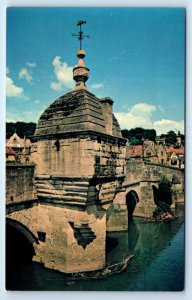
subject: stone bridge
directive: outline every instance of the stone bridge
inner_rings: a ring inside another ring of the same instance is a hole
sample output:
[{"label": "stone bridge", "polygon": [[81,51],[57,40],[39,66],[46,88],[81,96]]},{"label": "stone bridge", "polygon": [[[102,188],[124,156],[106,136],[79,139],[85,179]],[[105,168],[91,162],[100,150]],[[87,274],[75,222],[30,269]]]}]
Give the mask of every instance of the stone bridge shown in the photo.
[{"label": "stone bridge", "polygon": [[[116,191],[113,195],[113,202],[108,203],[106,200],[110,193],[114,187],[114,183],[107,182],[102,184],[102,187],[98,193],[105,206],[96,205],[87,209],[87,212],[83,209],[75,210],[69,206],[55,205],[52,203],[44,205],[40,202],[37,196],[37,191],[34,174],[35,168],[35,164],[7,164],[7,193],[6,206],[7,210],[6,219],[8,228],[21,233],[32,246],[33,260],[38,262],[42,262],[46,267],[59,270],[65,272],[72,272],[98,269],[103,266],[101,262],[105,261],[105,251],[102,251],[106,236],[106,231],[120,231],[128,229],[128,219],[130,215],[146,217],[151,215],[155,207],[154,198],[154,185],[157,189],[162,174],[166,175],[173,184],[174,193],[173,208],[177,200],[183,198],[183,186],[184,174],[183,170],[168,166],[130,160],[126,162],[126,175]],[[82,186],[87,186],[88,182],[84,179],[78,187],[81,195]],[[91,197],[96,197],[95,188],[90,188],[90,192]],[[83,264],[86,259],[86,268]],[[94,250],[97,245],[97,251]]]},{"label": "stone bridge", "polygon": [[172,200],[172,209],[175,209],[176,204],[180,202],[184,202],[184,170],[174,167],[168,165],[156,164],[148,162],[144,162],[139,160],[127,160],[126,167],[126,176],[124,181],[122,185],[122,189],[120,193],[118,193],[114,199],[112,208],[109,210],[108,214],[107,231],[119,231],[123,229],[125,230],[127,229],[129,216],[135,216],[147,218],[151,216],[156,206],[155,201],[155,192],[159,187],[159,183],[163,175],[172,183],[172,189],[173,193]]}]

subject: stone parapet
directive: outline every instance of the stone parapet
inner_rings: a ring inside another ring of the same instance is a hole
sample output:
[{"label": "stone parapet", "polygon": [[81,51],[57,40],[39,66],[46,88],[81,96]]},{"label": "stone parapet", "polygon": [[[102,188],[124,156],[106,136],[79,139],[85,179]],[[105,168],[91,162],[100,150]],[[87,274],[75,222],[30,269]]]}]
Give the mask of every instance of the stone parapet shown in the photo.
[{"label": "stone parapet", "polygon": [[31,163],[26,164],[12,163],[7,163],[6,166],[6,203],[7,205],[12,204],[29,201],[36,199],[37,199],[36,191],[35,189],[34,178],[35,164]]}]

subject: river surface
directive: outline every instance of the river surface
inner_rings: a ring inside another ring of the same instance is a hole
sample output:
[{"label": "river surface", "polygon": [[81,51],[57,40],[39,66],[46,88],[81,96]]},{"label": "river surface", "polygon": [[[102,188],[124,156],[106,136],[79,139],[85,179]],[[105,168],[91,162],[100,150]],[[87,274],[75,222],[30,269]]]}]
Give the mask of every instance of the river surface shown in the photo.
[{"label": "river surface", "polygon": [[180,291],[184,289],[184,206],[179,206],[176,212],[177,218],[169,222],[147,223],[141,218],[135,218],[130,222],[128,232],[107,233],[107,246],[106,255],[108,263],[111,264],[122,261],[127,255],[132,254],[134,255],[129,264],[127,270],[120,274],[116,274],[106,279],[99,280],[73,281],[65,274],[52,270],[46,269],[40,264],[32,262],[23,263],[18,266],[7,271],[7,289],[12,290],[21,290],[70,291]]}]

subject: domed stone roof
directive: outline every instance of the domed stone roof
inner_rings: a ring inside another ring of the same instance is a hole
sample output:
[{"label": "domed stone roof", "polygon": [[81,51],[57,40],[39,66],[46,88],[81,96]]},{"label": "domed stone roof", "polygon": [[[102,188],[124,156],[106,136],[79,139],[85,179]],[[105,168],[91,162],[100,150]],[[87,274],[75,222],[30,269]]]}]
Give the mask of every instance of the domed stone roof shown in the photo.
[{"label": "domed stone roof", "polygon": [[[44,111],[39,120],[36,128],[35,135],[48,135],[66,133],[87,131],[89,130],[101,133],[106,134],[106,126],[104,118],[101,107],[100,100],[96,96],[85,89],[81,89],[79,90],[75,90],[66,94],[62,96],[56,100]],[[114,115],[112,115],[113,121],[113,131],[112,135],[118,137],[122,137],[120,128],[116,119]]]}]

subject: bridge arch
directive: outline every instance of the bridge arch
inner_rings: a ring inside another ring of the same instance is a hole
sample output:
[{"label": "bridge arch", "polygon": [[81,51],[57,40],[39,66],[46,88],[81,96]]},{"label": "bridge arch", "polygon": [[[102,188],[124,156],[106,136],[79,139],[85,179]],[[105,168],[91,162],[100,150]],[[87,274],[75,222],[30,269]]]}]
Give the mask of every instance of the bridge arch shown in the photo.
[{"label": "bridge arch", "polygon": [[156,206],[159,201],[159,191],[158,187],[154,184],[150,187],[152,187],[153,194],[154,204],[155,202]]},{"label": "bridge arch", "polygon": [[137,192],[133,190],[130,190],[126,195],[126,203],[128,211],[128,219],[132,218],[133,213],[138,202],[139,202],[139,198]]},{"label": "bridge arch", "polygon": [[30,230],[25,226],[19,222],[11,219],[10,218],[6,218],[6,265],[7,269],[11,269],[14,268],[27,261],[32,261],[32,259],[35,254],[35,247],[34,247],[38,242],[38,240]]}]

